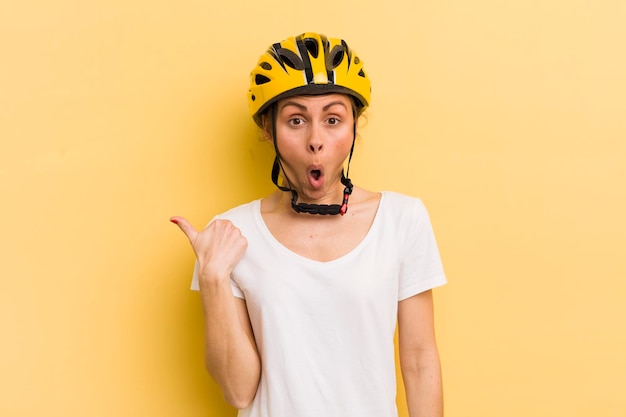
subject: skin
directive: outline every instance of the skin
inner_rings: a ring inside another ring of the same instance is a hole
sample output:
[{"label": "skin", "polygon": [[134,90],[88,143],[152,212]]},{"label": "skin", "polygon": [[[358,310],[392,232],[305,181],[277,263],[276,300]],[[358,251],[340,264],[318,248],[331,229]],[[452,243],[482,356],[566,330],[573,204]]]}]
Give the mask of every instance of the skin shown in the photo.
[{"label": "skin", "polygon": [[[230,287],[230,274],[245,252],[248,241],[233,224],[224,220],[213,221],[206,229],[198,231],[183,217],[172,217],[188,238],[198,258],[200,291],[205,315],[205,356],[207,369],[222,389],[226,400],[237,408],[244,408],[253,400],[260,379],[261,365],[244,300],[233,297]],[[300,202],[315,204],[339,204],[342,200],[344,186],[340,183],[341,172],[352,145],[354,119],[351,100],[345,95],[329,94],[318,96],[296,96],[279,101],[277,106],[276,135],[284,169],[291,185],[298,193]],[[357,246],[366,235],[375,217],[381,195],[356,186],[350,198],[348,213],[344,216],[319,216],[296,213],[291,207],[291,194],[277,191],[261,200],[261,214],[268,228],[277,240],[290,250],[308,258],[324,262],[341,257]],[[407,396],[410,417],[441,417],[443,413],[440,363],[435,340],[432,292],[427,291],[399,302],[398,317],[400,360]],[[273,140],[269,120],[263,118],[266,140]]]}]

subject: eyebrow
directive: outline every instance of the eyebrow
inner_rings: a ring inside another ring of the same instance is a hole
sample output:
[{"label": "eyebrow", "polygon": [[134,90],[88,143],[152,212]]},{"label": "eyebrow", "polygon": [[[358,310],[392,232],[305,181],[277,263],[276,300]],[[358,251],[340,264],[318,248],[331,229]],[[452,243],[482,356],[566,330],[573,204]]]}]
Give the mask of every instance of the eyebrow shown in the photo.
[{"label": "eyebrow", "polygon": [[[298,108],[303,111],[308,111],[307,107],[297,102],[293,101],[288,101],[282,105],[280,110],[288,106],[294,106]],[[330,103],[326,105],[322,108],[323,111],[327,111],[330,108],[335,105],[340,105],[344,107],[345,108],[347,108],[344,102],[338,100]]]}]

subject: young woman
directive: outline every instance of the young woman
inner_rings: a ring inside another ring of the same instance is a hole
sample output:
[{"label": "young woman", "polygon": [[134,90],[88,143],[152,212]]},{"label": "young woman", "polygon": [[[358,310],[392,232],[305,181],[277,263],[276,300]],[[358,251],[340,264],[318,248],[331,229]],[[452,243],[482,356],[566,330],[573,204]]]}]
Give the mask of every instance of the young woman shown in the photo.
[{"label": "young woman", "polygon": [[358,119],[370,100],[370,82],[356,53],[342,40],[314,33],[306,33],[271,45],[252,72],[249,103],[252,116],[277,151],[271,178],[279,189],[268,197],[245,204],[216,217],[204,230],[198,231],[182,217],[172,217],[189,239],[197,257],[192,287],[200,290],[206,325],[205,348],[206,368],[220,386],[227,401],[240,410],[241,417],[397,417],[394,351],[394,331],[398,324],[400,361],[411,417],[441,417],[443,413],[440,363],[434,335],[432,289],[446,282],[428,215],[420,200],[393,192],[373,192],[353,185],[348,176]]}]

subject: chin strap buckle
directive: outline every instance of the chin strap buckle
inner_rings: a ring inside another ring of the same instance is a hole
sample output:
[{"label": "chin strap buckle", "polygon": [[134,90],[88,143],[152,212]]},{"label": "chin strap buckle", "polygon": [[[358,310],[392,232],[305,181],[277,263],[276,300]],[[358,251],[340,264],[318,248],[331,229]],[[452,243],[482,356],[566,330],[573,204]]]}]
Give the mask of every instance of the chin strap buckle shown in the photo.
[{"label": "chin strap buckle", "polygon": [[346,214],[348,209],[348,200],[353,188],[350,180],[346,178],[346,183],[347,181],[346,187],[344,190],[344,195],[342,204],[339,213],[342,216]]}]

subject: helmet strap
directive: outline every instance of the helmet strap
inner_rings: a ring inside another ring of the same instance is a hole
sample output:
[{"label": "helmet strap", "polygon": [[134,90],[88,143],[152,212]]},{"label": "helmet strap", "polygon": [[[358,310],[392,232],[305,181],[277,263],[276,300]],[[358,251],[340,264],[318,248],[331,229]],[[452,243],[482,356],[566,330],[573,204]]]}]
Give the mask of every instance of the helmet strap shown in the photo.
[{"label": "helmet strap", "polygon": [[[345,186],[343,196],[342,204],[317,204],[297,203],[298,195],[284,169],[277,143],[276,128],[276,105],[272,110],[272,130],[273,142],[276,154],[271,174],[272,182],[276,185],[279,190],[292,193],[291,206],[296,213],[303,213],[323,215],[343,215],[347,213],[349,196],[353,193],[353,185],[348,176],[356,138],[356,114],[355,116],[353,132],[353,139],[350,151],[347,168],[345,174],[343,169],[341,175],[341,183]],[[280,171],[287,182],[287,187],[283,186],[278,183],[278,179]]]}]

